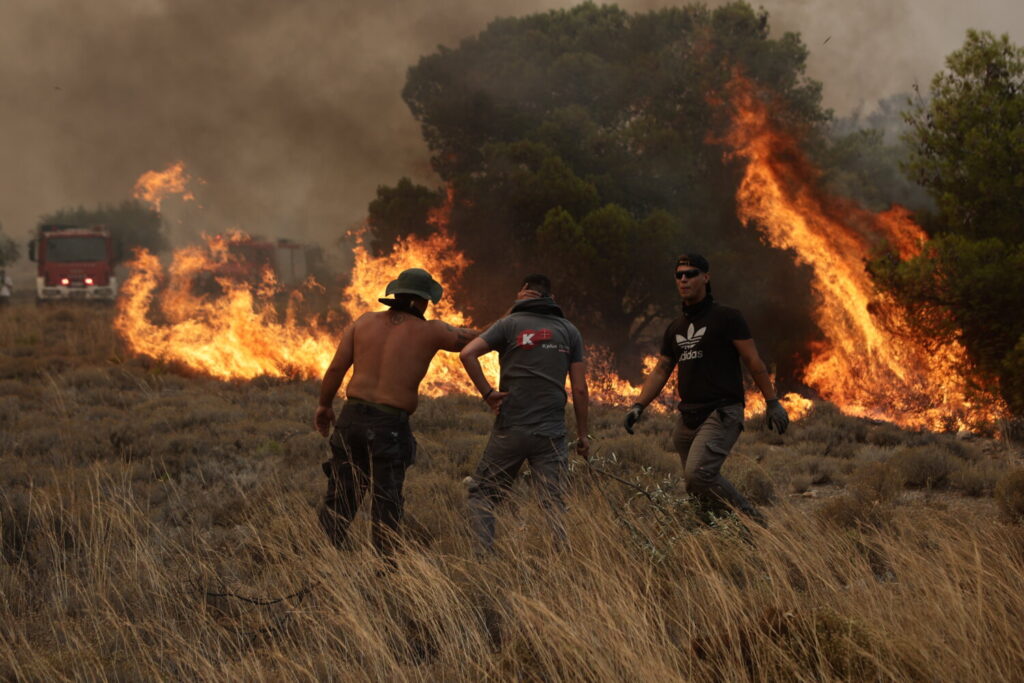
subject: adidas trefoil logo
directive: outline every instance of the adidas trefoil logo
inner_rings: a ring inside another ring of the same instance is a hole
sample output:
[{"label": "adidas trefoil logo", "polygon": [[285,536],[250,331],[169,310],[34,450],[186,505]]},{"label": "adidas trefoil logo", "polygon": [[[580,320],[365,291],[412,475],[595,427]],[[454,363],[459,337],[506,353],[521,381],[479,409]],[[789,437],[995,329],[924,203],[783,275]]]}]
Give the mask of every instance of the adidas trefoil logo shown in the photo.
[{"label": "adidas trefoil logo", "polygon": [[688,328],[686,337],[678,334],[674,335],[677,343],[682,350],[687,350],[691,349],[700,343],[706,331],[706,325],[695,331],[694,325],[691,323]]}]

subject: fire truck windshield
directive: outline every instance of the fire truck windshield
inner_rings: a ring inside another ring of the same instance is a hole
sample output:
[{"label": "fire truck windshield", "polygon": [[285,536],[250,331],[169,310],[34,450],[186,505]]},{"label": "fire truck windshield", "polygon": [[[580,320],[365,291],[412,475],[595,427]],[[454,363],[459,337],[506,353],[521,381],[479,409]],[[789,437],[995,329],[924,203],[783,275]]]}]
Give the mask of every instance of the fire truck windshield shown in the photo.
[{"label": "fire truck windshield", "polygon": [[46,242],[46,259],[51,262],[74,262],[107,261],[106,240],[101,237],[50,237]]}]

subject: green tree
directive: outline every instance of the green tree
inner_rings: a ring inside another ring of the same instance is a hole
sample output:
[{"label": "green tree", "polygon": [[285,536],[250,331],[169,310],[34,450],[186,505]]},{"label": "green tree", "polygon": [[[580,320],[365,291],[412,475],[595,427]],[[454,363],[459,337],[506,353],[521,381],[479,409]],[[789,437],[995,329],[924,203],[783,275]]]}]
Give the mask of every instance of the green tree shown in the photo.
[{"label": "green tree", "polygon": [[[451,228],[473,263],[464,279],[477,318],[489,319],[504,309],[520,275],[544,268],[552,274],[560,301],[583,322],[589,338],[605,341],[623,358],[636,340],[656,336],[648,322],[656,315],[673,315],[672,266],[681,251],[703,251],[712,259],[717,294],[744,291],[741,307],[762,317],[763,338],[788,324],[766,347],[789,359],[807,337],[793,332],[802,326],[795,311],[810,308],[806,275],[783,253],[766,254],[755,233],[742,227],[736,217],[734,195],[740,169],[707,140],[721,137],[728,120],[712,96],[723,91],[735,67],[777,96],[791,126],[812,134],[829,115],[820,107],[820,84],[803,76],[807,52],[796,33],[770,39],[767,15],[739,2],[712,9],[697,5],[633,14],[616,7],[587,3],[570,9],[494,21],[479,35],[425,57],[409,72],[403,96],[422,127],[436,171],[456,192]],[[422,219],[432,191],[402,181],[395,188],[381,188],[371,210],[371,221],[380,236],[428,230]],[[770,288],[753,292],[746,287],[751,280],[772,282]]]},{"label": "green tree", "polygon": [[939,209],[935,221],[938,232],[919,256],[904,263],[890,255],[876,260],[870,265],[878,283],[906,305],[923,331],[939,338],[959,337],[973,361],[987,379],[998,378],[1002,394],[1016,415],[1024,415],[1024,320],[1019,313],[1024,307],[1024,53],[1006,38],[969,30],[964,46],[947,57],[947,70],[934,77],[929,101],[919,102],[907,115],[911,156],[907,167],[915,179],[929,190]]},{"label": "green tree", "polygon": [[946,58],[947,69],[932,79],[930,98],[918,100],[905,117],[911,129],[906,135],[912,151],[907,167],[912,178],[931,192],[949,229],[972,238],[996,237],[1010,244],[1024,242],[1024,49],[1013,45],[1006,34],[997,38],[989,32],[968,31],[965,44]]},{"label": "green tree", "polygon": [[126,257],[130,255],[130,250],[135,247],[143,247],[154,252],[167,250],[168,244],[165,227],[161,214],[157,211],[135,200],[126,200],[119,204],[100,204],[94,209],[87,209],[81,206],[74,208],[64,208],[39,218],[39,225],[51,224],[72,225],[85,227],[103,225],[109,229],[122,255]]}]

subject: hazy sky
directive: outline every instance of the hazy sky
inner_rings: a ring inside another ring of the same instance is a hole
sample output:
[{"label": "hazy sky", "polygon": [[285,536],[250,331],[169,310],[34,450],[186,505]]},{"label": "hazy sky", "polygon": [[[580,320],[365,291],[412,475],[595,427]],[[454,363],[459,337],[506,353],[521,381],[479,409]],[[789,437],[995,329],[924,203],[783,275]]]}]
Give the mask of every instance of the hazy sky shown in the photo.
[{"label": "hazy sky", "polygon": [[[22,239],[42,213],[65,206],[125,200],[140,173],[180,160],[207,183],[197,190],[203,209],[170,203],[166,210],[180,236],[196,229],[215,230],[233,226],[268,235],[330,240],[360,220],[378,184],[392,184],[403,175],[434,184],[417,126],[400,97],[406,70],[422,55],[478,32],[495,16],[517,15],[574,4],[547,0],[419,0],[359,2],[331,0],[0,0],[0,221],[8,234]],[[1016,44],[1024,43],[1024,3],[1019,0],[858,0],[763,0],[774,34],[798,30],[811,50],[809,74],[825,83],[825,103],[840,113],[928,81],[970,27],[1009,33]],[[619,4],[634,11],[672,3],[631,0]]]}]

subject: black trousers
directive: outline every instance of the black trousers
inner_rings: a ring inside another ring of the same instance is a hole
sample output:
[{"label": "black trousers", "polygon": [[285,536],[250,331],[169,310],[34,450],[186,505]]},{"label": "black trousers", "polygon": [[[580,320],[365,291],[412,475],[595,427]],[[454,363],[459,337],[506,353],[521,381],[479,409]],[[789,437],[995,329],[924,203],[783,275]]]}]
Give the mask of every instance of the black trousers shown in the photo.
[{"label": "black trousers", "polygon": [[409,424],[409,416],[404,413],[386,411],[366,403],[347,401],[337,420],[330,441],[333,458],[322,465],[328,479],[327,492],[319,516],[320,522],[334,546],[345,547],[347,532],[367,491],[371,491],[372,540],[375,548],[383,554],[390,554],[403,514],[403,488],[406,470],[415,460],[416,443]]}]

